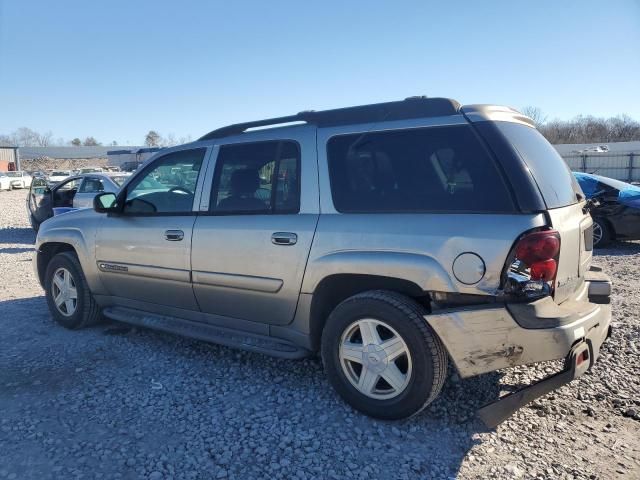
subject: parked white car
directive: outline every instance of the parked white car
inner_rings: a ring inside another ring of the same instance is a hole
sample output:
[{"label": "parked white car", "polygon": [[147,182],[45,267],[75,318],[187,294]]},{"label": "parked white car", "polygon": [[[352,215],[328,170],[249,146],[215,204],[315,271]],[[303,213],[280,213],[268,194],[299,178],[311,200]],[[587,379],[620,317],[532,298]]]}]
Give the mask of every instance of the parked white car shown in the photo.
[{"label": "parked white car", "polygon": [[70,170],[58,170],[51,172],[47,179],[48,186],[52,186],[64,180],[73,174]]},{"label": "parked white car", "polygon": [[32,181],[32,177],[28,173],[21,171],[11,171],[2,173],[10,178],[11,188],[30,188]]},{"label": "parked white car", "polygon": [[100,167],[83,167],[85,168],[81,168],[78,170],[78,174],[102,173],[104,172],[104,168]]},{"label": "parked white car", "polygon": [[10,190],[11,188],[11,180],[4,172],[0,172],[0,190]]}]

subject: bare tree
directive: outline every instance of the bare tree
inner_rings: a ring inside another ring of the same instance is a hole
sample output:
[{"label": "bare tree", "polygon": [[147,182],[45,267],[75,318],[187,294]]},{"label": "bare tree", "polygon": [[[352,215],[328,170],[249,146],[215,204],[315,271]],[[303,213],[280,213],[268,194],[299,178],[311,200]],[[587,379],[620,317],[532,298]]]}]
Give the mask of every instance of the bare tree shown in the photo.
[{"label": "bare tree", "polygon": [[537,127],[539,127],[545,124],[547,120],[547,116],[544,114],[540,108],[532,106],[526,106],[521,109],[521,113],[522,113],[532,119]]},{"label": "bare tree", "polygon": [[53,135],[54,134],[50,131],[48,131],[42,134],[35,132],[34,133],[36,134],[35,138],[37,145],[38,146],[45,147],[50,145],[52,141]]},{"label": "bare tree", "polygon": [[173,146],[178,144],[178,142],[174,134],[171,133],[164,137],[161,143],[162,148],[163,147],[168,147]]},{"label": "bare tree", "polygon": [[11,136],[9,135],[2,134],[1,136],[0,134],[0,146],[14,146],[12,142]]},{"label": "bare tree", "polygon": [[13,141],[14,145],[21,147],[32,146],[38,146],[39,140],[40,135],[36,132],[26,127],[19,127],[16,131],[12,133]]},{"label": "bare tree", "polygon": [[101,145],[94,137],[90,136],[88,138],[87,136],[83,142],[84,147],[85,146],[97,146]]},{"label": "bare tree", "polygon": [[539,129],[551,144],[574,143],[595,143],[620,142],[640,140],[640,123],[625,115],[608,118],[609,119],[582,115],[566,121],[554,120],[539,126]]},{"label": "bare tree", "polygon": [[145,145],[146,145],[150,147],[156,147],[160,146],[163,141],[162,137],[161,136],[158,132],[154,130],[150,130],[145,137]]}]

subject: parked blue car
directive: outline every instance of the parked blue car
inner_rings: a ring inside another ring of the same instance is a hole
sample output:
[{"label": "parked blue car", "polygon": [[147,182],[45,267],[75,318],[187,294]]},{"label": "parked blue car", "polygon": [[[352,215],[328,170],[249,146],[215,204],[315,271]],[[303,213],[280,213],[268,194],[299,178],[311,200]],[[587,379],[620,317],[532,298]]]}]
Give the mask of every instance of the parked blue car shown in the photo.
[{"label": "parked blue car", "polygon": [[594,222],[593,231],[593,242],[595,247],[601,247],[614,240],[640,240],[640,187],[618,180],[593,174],[573,172],[582,190],[587,198],[597,200],[591,211]]}]

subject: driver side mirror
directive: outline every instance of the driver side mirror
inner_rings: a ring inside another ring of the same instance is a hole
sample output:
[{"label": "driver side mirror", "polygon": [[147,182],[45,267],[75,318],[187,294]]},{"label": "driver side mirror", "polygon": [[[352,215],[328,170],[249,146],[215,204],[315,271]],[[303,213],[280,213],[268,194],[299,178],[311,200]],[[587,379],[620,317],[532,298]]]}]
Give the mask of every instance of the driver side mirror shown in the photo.
[{"label": "driver side mirror", "polygon": [[105,213],[114,212],[117,210],[114,207],[116,200],[116,194],[109,192],[103,192],[95,196],[93,200],[93,207],[96,212],[101,213]]}]

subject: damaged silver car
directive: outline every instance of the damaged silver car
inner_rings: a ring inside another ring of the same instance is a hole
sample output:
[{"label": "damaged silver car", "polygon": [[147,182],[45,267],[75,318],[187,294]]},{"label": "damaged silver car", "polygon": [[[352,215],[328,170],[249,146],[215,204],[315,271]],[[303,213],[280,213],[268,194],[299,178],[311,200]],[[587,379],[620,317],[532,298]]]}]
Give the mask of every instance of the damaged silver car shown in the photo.
[{"label": "damaged silver car", "polygon": [[446,378],[449,361],[463,378],[517,365],[565,359],[564,370],[481,409],[480,414],[488,425],[496,425],[521,405],[576,378],[592,367],[609,332],[611,284],[607,276],[592,265],[592,220],[583,194],[564,162],[527,117],[508,107],[481,105],[462,106],[452,99],[416,97],[401,101],[298,114],[222,127],[189,144],[162,150],[133,174],[118,192],[97,194],[93,210],[81,210],[47,220],[39,229],[34,264],[55,321],[68,328],[84,327],[104,317],[218,343],[292,359],[320,353],[330,382],[345,401],[362,412],[378,418],[399,419],[416,414],[436,398]]}]

